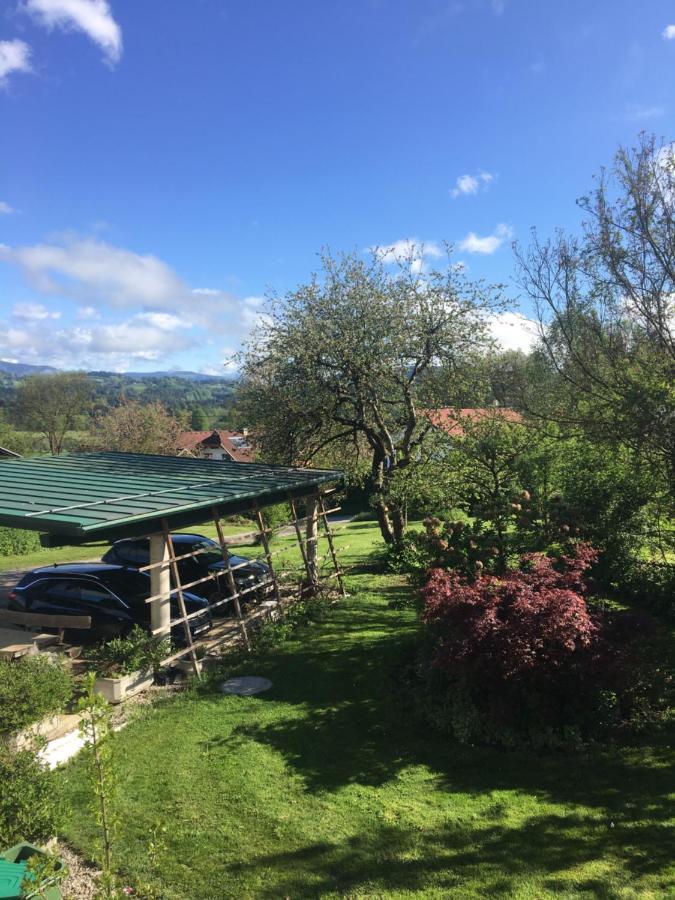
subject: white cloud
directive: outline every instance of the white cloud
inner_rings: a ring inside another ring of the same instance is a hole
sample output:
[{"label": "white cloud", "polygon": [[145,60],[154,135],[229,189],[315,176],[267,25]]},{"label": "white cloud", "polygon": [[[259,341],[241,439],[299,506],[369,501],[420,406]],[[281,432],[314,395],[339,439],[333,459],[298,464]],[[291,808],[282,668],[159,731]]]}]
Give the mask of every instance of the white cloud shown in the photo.
[{"label": "white cloud", "polygon": [[187,295],[188,288],[170,267],[153,255],[141,255],[94,239],[69,240],[62,244],[42,244],[13,248],[0,245],[0,259],[19,265],[32,285],[43,293],[62,294],[106,302],[121,307],[136,305],[157,305],[177,303]]},{"label": "white cloud", "polygon": [[7,82],[7,77],[14,72],[22,72],[27,73],[31,71],[30,57],[31,53],[30,47],[23,40],[14,40],[0,41],[0,87],[4,87]]},{"label": "white cloud", "polygon": [[154,312],[143,312],[135,316],[136,320],[146,323],[162,331],[173,331],[187,324],[182,319],[174,315],[168,313]]},{"label": "white cloud", "polygon": [[490,333],[502,350],[518,350],[527,353],[532,350],[538,338],[538,323],[534,320],[530,319],[519,313],[509,311],[495,315],[490,322]]},{"label": "white cloud", "polygon": [[474,232],[469,232],[467,236],[458,243],[458,249],[465,252],[491,255],[497,251],[502,245],[506,241],[513,237],[513,231],[510,226],[503,224],[498,224],[493,235],[479,236]]},{"label": "white cloud", "polygon": [[[11,321],[0,324],[0,351],[28,362],[39,362],[67,368],[80,367],[125,370],[133,360],[151,360],[167,366],[197,367],[190,355],[197,354],[201,365],[212,364],[211,353],[206,350],[209,340],[220,342],[225,338],[234,345],[244,341],[258,324],[265,321],[264,299],[256,296],[239,298],[225,291],[210,287],[192,288],[167,263],[155,256],[141,254],[94,239],[69,236],[59,241],[27,246],[11,247],[0,244],[0,262],[19,266],[36,294],[50,299],[44,303],[22,303],[17,305]],[[75,301],[75,327],[62,329],[57,337],[51,329],[27,328],[28,320],[37,321],[52,309],[62,309],[64,301]],[[127,311],[128,320],[119,322],[120,311]],[[188,351],[188,359],[171,357]]]},{"label": "white cloud", "polygon": [[409,265],[411,273],[419,275],[425,271],[428,260],[442,258],[445,251],[435,242],[422,242],[415,238],[399,239],[393,244],[372,246],[367,249],[386,265]]},{"label": "white cloud", "polygon": [[16,211],[11,205],[4,201],[0,201],[0,215],[10,215],[16,212]]},{"label": "white cloud", "polygon": [[122,52],[122,35],[120,27],[114,19],[109,3],[105,0],[25,0],[24,8],[35,20],[49,29],[60,28],[64,30],[78,30],[83,32],[103,50],[106,60],[113,65],[120,59]]},{"label": "white cloud", "polygon": [[473,195],[478,193],[481,189],[485,190],[494,180],[494,175],[488,172],[480,171],[475,175],[466,174],[459,176],[456,180],[456,185],[450,192],[452,197],[455,198],[465,195]]},{"label": "white cloud", "polygon": [[79,326],[56,330],[25,326],[14,327],[0,322],[0,356],[17,358],[22,362],[48,364],[67,369],[79,368],[124,371],[132,361],[156,361],[195,346],[197,339],[184,328],[181,332],[155,327],[147,322],[142,315],[136,315],[125,321],[97,325],[90,327]]},{"label": "white cloud", "polygon": [[59,319],[61,316],[61,312],[57,310],[50,310],[44,304],[29,302],[16,304],[12,310],[13,317],[20,320],[29,321],[40,321],[48,319]]},{"label": "white cloud", "polygon": [[78,307],[77,314],[77,318],[80,320],[87,320],[99,318],[99,313],[95,307],[89,306],[82,306]]},{"label": "white cloud", "polygon": [[663,39],[667,40],[671,40],[675,39],[675,24],[670,24],[663,30],[662,35]]}]

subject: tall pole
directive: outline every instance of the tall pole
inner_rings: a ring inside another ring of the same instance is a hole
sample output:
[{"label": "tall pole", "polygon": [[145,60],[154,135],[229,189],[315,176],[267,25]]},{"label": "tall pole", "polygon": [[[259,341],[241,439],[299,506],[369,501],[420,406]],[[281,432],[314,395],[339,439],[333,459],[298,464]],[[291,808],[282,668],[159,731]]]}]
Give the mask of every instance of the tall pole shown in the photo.
[{"label": "tall pole", "polygon": [[166,637],[170,636],[171,610],[171,587],[169,549],[164,533],[160,532],[150,535],[149,541],[150,547],[150,559],[151,595],[157,599],[151,600],[151,625],[153,632],[160,637]]}]

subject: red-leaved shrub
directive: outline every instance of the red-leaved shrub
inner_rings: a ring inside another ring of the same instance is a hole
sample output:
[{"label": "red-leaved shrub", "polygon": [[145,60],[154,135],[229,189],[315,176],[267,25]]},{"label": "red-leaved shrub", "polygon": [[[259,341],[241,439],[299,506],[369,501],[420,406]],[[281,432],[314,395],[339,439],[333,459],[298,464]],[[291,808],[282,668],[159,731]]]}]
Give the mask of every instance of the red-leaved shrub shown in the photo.
[{"label": "red-leaved shrub", "polygon": [[423,621],[434,629],[437,639],[434,663],[453,676],[470,675],[477,667],[486,679],[509,679],[533,672],[540,678],[549,678],[566,666],[574,655],[591,647],[598,636],[598,626],[586,607],[583,575],[596,558],[595,550],[580,544],[575,555],[554,561],[544,556],[531,554],[523,558],[521,569],[501,576],[485,575],[471,582],[452,571],[433,569],[423,593],[425,604]]},{"label": "red-leaved shrub", "polygon": [[[639,654],[634,653],[635,643],[615,619],[591,612],[586,603],[586,575],[598,555],[591,546],[579,543],[571,554],[556,560],[537,553],[522,558],[520,568],[500,576],[485,574],[473,579],[455,571],[431,570],[424,594],[425,651],[417,670],[420,683],[418,706],[435,725],[452,732],[459,740],[555,746],[575,742],[649,715],[647,694],[651,685],[639,676]],[[639,640],[641,629],[630,629]]]}]

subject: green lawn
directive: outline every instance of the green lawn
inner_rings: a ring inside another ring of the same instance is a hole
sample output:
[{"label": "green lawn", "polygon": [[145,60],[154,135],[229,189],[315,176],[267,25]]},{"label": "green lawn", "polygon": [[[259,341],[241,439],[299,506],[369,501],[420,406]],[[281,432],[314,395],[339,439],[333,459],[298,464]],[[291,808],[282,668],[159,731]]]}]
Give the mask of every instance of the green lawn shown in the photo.
[{"label": "green lawn", "polygon": [[[376,541],[372,523],[352,523],[339,540],[353,546],[344,556],[358,565],[349,578],[350,597],[323,624],[309,627],[263,658],[247,662],[239,671],[270,677],[274,689],[255,698],[226,697],[212,690],[189,692],[144,711],[114,738],[119,792],[119,863],[128,880],[147,875],[146,850],[149,829],[160,820],[167,824],[166,849],[161,852],[162,892],[169,899],[187,898],[410,897],[619,898],[675,896],[675,875],[672,868],[673,755],[665,743],[576,754],[512,753],[460,746],[415,729],[401,712],[391,672],[414,638],[416,627],[413,611],[389,609],[388,603],[408,590],[398,577],[374,574],[367,553]],[[92,854],[92,820],[80,758],[61,772],[68,803],[67,839],[86,856]]]}]

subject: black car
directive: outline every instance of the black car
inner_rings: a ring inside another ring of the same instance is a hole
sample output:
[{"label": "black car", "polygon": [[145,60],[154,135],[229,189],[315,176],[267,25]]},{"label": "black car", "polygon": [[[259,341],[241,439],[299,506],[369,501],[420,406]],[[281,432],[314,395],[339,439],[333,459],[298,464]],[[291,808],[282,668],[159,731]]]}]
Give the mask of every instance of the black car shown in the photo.
[{"label": "black car", "polygon": [[[16,611],[57,615],[91,616],[91,631],[78,633],[79,639],[90,637],[96,640],[107,640],[117,637],[126,637],[136,624],[149,630],[151,621],[150,604],[146,601],[151,595],[151,580],[148,575],[116,565],[95,563],[50,566],[36,569],[25,575],[9,595],[9,608]],[[212,627],[212,618],[205,599],[185,592],[186,613],[201,613],[188,621],[193,639],[207,632]],[[172,627],[171,638],[177,644],[185,644],[184,626],[180,623]],[[176,595],[171,596],[171,615],[174,619],[180,614]]]},{"label": "black car", "polygon": [[[220,545],[209,538],[199,534],[180,533],[172,535],[174,550],[177,557],[197,551],[205,551],[194,557],[177,561],[181,584],[188,585],[212,573],[216,576],[213,580],[207,581],[190,588],[193,593],[206,599],[212,603],[231,594]],[[230,553],[229,559],[238,593],[245,592],[241,602],[245,604],[256,599],[264,599],[271,585],[271,575],[269,565]],[[150,559],[149,540],[132,538],[116,541],[103,557],[103,562],[138,568],[149,565]],[[227,608],[232,604],[225,604],[215,609],[214,613],[227,614],[232,611]]]}]

